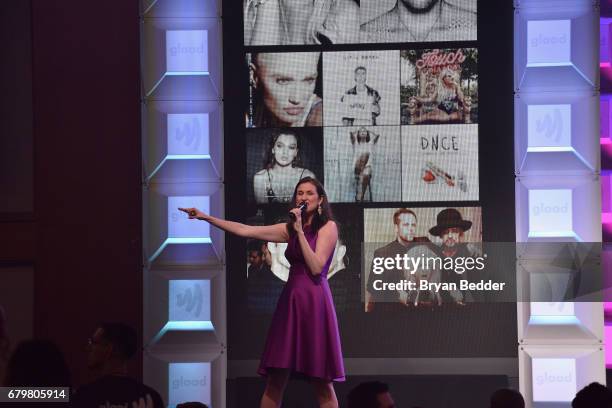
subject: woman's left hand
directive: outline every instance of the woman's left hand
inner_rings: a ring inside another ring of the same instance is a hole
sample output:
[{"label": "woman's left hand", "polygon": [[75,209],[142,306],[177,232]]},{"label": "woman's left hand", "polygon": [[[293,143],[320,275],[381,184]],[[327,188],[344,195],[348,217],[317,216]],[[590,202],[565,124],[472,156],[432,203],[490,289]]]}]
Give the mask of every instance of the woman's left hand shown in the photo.
[{"label": "woman's left hand", "polygon": [[300,208],[293,208],[290,212],[294,215],[296,220],[293,224],[294,230],[299,233],[303,231],[302,220],[302,212]]}]

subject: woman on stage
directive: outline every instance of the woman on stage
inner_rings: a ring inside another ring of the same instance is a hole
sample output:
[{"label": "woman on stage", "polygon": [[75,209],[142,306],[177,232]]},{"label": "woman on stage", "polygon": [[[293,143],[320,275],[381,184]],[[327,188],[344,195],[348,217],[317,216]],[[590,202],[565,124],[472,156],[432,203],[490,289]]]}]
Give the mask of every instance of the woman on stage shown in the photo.
[{"label": "woman on stage", "polygon": [[288,280],[278,301],[269,330],[258,373],[267,377],[266,388],[261,400],[261,408],[275,408],[281,406],[284,389],[291,373],[307,378],[313,386],[320,407],[337,408],[338,404],[332,381],[344,381],[344,370],[336,315],[327,276],[338,236],[338,231],[322,184],[314,178],[306,177],[299,181],[294,190],[292,205],[297,207],[303,203],[307,206],[302,212],[299,208],[290,209],[296,221],[266,226],[251,226],[214,217],[204,213],[195,208],[179,208],[194,219],[204,220],[228,232],[242,237],[274,242],[287,242],[288,246],[285,255],[291,264]]}]

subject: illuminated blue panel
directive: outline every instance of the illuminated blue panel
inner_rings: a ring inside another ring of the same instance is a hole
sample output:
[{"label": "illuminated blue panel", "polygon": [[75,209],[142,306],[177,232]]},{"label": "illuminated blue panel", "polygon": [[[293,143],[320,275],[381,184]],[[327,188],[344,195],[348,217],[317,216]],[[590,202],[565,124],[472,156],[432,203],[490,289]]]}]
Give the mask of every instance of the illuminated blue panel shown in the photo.
[{"label": "illuminated blue panel", "polygon": [[169,320],[175,322],[190,322],[211,321],[210,298],[210,280],[173,280],[169,282]]},{"label": "illuminated blue panel", "polygon": [[168,331],[200,331],[213,332],[214,328],[211,321],[168,321],[164,326],[154,337],[150,343],[156,343],[162,339]]},{"label": "illuminated blue panel", "polygon": [[535,20],[527,22],[527,67],[542,67],[571,65],[571,20]]},{"label": "illuminated blue panel", "polygon": [[574,316],[575,311],[573,302],[531,302],[531,316]]},{"label": "illuminated blue panel", "polygon": [[532,364],[532,378],[533,402],[569,402],[573,400],[577,391],[576,370],[576,360],[571,358],[533,358],[531,362]]},{"label": "illuminated blue panel", "polygon": [[175,114],[171,113],[167,115],[167,153],[171,156],[180,156],[184,155],[201,157],[210,155],[209,132],[209,117],[208,113]]},{"label": "illuminated blue panel", "polygon": [[531,315],[529,320],[529,324],[538,325],[561,325],[580,324],[579,319],[575,316],[574,303],[570,302],[531,302]]},{"label": "illuminated blue panel", "polygon": [[208,73],[208,30],[168,30],[166,33],[166,71],[168,74],[179,73],[190,75],[197,74]]},{"label": "illuminated blue panel", "polygon": [[[195,239],[210,239],[210,227],[207,222],[191,219],[184,213],[178,210],[179,207],[186,208],[195,207],[206,213],[210,213],[210,198],[207,196],[172,196],[168,198],[168,238]],[[178,243],[196,243],[196,241],[175,242]]]},{"label": "illuminated blue panel", "polygon": [[189,401],[199,401],[211,407],[211,363],[170,363],[168,377],[168,403],[171,408],[181,403]]},{"label": "illuminated blue panel", "polygon": [[529,237],[574,237],[576,236],[573,230],[572,214],[572,189],[544,190],[534,189],[529,191],[528,199],[529,217]]},{"label": "illuminated blue panel", "polygon": [[543,151],[573,151],[571,140],[571,105],[567,104],[561,104],[557,105],[529,105],[527,109],[528,133],[528,152]]}]

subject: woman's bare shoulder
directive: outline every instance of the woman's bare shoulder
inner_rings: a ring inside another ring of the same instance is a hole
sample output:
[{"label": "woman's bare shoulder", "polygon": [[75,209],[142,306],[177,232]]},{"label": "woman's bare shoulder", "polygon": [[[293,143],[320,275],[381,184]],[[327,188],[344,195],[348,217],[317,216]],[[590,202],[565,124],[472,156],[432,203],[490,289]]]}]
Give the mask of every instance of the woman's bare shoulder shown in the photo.
[{"label": "woman's bare shoulder", "polygon": [[338,228],[336,222],[333,220],[328,220],[321,228],[321,230],[329,231],[331,232],[335,231],[337,234]]}]

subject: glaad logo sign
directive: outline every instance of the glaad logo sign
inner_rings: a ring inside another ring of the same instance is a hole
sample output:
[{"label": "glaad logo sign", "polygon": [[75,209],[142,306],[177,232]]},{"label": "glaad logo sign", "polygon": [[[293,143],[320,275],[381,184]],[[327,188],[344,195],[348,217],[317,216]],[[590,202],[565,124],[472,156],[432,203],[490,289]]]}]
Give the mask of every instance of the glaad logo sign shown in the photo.
[{"label": "glaad logo sign", "polygon": [[533,236],[553,236],[563,236],[574,235],[573,230],[573,220],[572,191],[569,189],[534,189],[529,191],[528,201],[529,203],[529,234]]},{"label": "glaad logo sign", "polygon": [[566,34],[563,34],[556,36],[555,35],[547,36],[541,33],[538,36],[531,39],[531,47],[538,47],[556,45],[563,45],[567,44],[567,38]]},{"label": "glaad logo sign", "polygon": [[186,378],[181,375],[179,379],[174,379],[172,383],[172,389],[176,390],[182,387],[205,387],[207,384],[207,377],[197,378]]},{"label": "glaad logo sign", "polygon": [[207,113],[169,113],[167,116],[167,136],[168,154],[173,155],[205,155],[209,154],[209,144],[208,135],[209,117]]},{"label": "glaad logo sign", "polygon": [[542,202],[532,207],[532,212],[534,216],[537,216],[547,214],[568,214],[568,203],[561,205],[546,205]]},{"label": "glaad logo sign", "polygon": [[174,137],[176,141],[181,142],[187,147],[191,147],[196,152],[199,148],[201,143],[202,137],[200,122],[197,117],[192,117],[191,120],[185,121],[182,126],[177,126],[175,130],[175,135]]},{"label": "glaad logo sign", "polygon": [[187,288],[183,294],[177,294],[176,304],[178,308],[183,308],[189,313],[193,312],[193,316],[199,316],[202,310],[203,298],[202,290],[200,285],[196,284],[193,288]]},{"label": "glaad logo sign", "polygon": [[542,64],[547,65],[566,64],[570,62],[571,58],[571,20],[534,20],[527,23],[527,60],[528,64]]},{"label": "glaad logo sign", "polygon": [[563,132],[563,122],[561,113],[559,109],[556,108],[552,111],[552,115],[549,111],[543,118],[538,118],[536,122],[536,131],[547,139],[551,140],[556,143],[559,143]]},{"label": "glaad logo sign", "polygon": [[535,380],[537,385],[541,386],[545,384],[570,384],[574,382],[572,373],[570,371],[567,375],[557,374],[551,374],[545,371],[545,372],[537,376]]},{"label": "glaad logo sign", "polygon": [[168,30],[166,33],[166,67],[168,72],[183,72],[192,73],[202,72],[204,73],[208,71],[208,36],[206,30]]},{"label": "glaad logo sign", "polygon": [[182,45],[180,42],[173,46],[170,46],[169,51],[170,49],[170,55],[174,57],[181,55],[193,55],[204,54],[205,46],[203,42],[198,45]]}]

